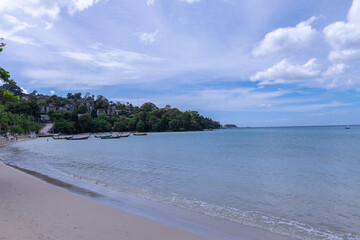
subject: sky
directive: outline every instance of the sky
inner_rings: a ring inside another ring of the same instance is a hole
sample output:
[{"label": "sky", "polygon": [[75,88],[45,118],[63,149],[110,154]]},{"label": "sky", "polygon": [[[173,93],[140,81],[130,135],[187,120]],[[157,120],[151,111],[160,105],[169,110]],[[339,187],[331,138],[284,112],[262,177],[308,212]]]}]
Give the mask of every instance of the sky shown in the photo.
[{"label": "sky", "polygon": [[0,64],[22,88],[29,92],[36,90],[42,94],[65,96],[69,92],[91,93],[95,95],[102,95],[115,102],[130,102],[134,105],[140,105],[145,102],[154,102],[159,108],[169,104],[182,110],[194,110],[221,123],[255,127],[264,126],[337,125],[360,124],[360,0],[134,0],[0,0],[0,37],[4,38],[6,46],[0,56]]}]

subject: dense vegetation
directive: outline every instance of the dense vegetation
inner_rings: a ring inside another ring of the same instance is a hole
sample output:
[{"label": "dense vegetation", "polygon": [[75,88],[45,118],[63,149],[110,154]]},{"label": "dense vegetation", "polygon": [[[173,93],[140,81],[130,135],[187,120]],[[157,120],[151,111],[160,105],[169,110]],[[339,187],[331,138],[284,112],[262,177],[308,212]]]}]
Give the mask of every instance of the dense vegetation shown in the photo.
[{"label": "dense vegetation", "polygon": [[234,124],[226,124],[222,127],[225,128],[239,128]]},{"label": "dense vegetation", "polygon": [[[4,106],[7,102],[12,101],[16,101],[20,98],[19,94],[16,94],[16,91],[12,91],[12,87],[16,86],[16,90],[20,90],[21,94],[21,89],[17,86],[15,81],[10,78],[10,74],[4,69],[0,66],[0,83],[4,82],[4,86],[0,86],[0,132],[10,132],[8,131],[19,133],[25,132],[34,131],[38,130],[39,125],[34,122],[35,119],[30,115],[26,114],[14,114],[5,110]],[[2,52],[5,45],[2,41],[4,39],[0,38],[0,52]]]},{"label": "dense vegetation", "polygon": [[[20,97],[14,95],[14,94],[12,91],[5,88],[0,88],[0,104],[4,104],[8,101],[11,101],[16,100]],[[16,83],[14,80],[10,79],[10,74],[6,70],[1,67],[0,68],[0,83],[3,82],[6,84],[16,85]],[[3,47],[6,45],[1,41],[4,39],[0,38],[0,54],[3,50]]]},{"label": "dense vegetation", "polygon": [[[51,106],[54,108],[48,111],[48,115],[55,126],[55,131],[68,134],[72,133],[91,132],[124,131],[154,132],[171,131],[195,131],[212,128],[221,128],[220,124],[208,118],[203,117],[197,111],[187,111],[183,112],[176,108],[172,108],[168,105],[164,108],[159,109],[154,103],[146,103],[139,107],[135,107],[129,103],[114,103],[100,95],[96,99],[88,93],[83,98],[80,93],[73,94],[69,93],[66,98],[57,96],[46,96],[37,94],[34,91],[27,99],[14,102],[8,102],[0,112],[1,131],[26,132],[32,130],[37,130],[38,125],[29,123],[34,121],[39,122],[41,113],[41,106]],[[74,111],[66,110],[71,107]],[[100,114],[98,110],[103,110]]]},{"label": "dense vegetation", "polygon": [[14,114],[10,112],[4,111],[4,107],[0,106],[0,133],[12,132],[15,133],[25,133],[33,131],[38,131],[41,125],[41,124],[35,122],[35,119],[31,116],[24,114]]}]

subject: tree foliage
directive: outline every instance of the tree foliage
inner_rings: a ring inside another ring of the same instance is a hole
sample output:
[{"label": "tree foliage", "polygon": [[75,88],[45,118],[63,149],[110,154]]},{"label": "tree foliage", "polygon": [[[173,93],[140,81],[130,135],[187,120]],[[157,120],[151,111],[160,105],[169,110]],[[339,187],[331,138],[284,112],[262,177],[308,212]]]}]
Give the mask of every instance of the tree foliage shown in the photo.
[{"label": "tree foliage", "polygon": [[5,110],[4,106],[0,106],[0,132],[4,133],[9,132],[13,132],[21,134],[22,133],[26,133],[32,131],[38,131],[41,125],[35,122],[34,120],[35,120],[33,116],[25,114],[15,114]]},{"label": "tree foliage", "polygon": [[[15,93],[8,89],[1,87],[0,88],[0,98],[1,104],[5,104],[7,101],[11,101],[18,100],[19,98],[19,96],[14,94]],[[15,85],[16,87],[16,83],[14,80],[10,79],[10,74],[6,70],[1,67],[0,68],[0,80],[6,84],[13,86]],[[2,41],[4,40],[1,37],[0,39],[0,52],[2,52],[5,45]]]}]

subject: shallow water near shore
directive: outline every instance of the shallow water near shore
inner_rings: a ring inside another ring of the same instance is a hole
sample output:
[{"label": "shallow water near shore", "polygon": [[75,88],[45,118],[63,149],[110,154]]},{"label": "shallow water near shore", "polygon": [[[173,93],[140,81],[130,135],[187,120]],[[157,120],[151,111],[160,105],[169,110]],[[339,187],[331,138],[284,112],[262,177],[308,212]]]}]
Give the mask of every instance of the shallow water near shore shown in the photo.
[{"label": "shallow water near shore", "polygon": [[354,126],[347,130],[340,126],[325,127],[266,128],[223,130],[208,132],[164,133],[153,133],[148,136],[106,140],[91,138],[85,141],[74,141],[38,139],[10,144],[1,148],[0,157],[6,163],[37,172],[106,196],[114,203],[124,194],[165,204],[220,219],[231,224],[241,224],[300,239],[360,239],[360,127]]}]

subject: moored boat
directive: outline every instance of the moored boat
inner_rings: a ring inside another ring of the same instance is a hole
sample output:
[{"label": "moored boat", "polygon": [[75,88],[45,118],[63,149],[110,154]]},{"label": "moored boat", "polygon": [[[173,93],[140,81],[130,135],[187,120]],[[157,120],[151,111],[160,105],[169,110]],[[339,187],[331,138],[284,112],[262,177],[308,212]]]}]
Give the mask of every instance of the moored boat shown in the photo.
[{"label": "moored boat", "polygon": [[68,137],[70,136],[66,137],[54,136],[51,137],[55,140],[63,140],[72,138],[73,136]]},{"label": "moored boat", "polygon": [[43,135],[39,134],[36,136],[40,138],[45,137],[51,137],[55,135],[53,134],[47,134]]},{"label": "moored boat", "polygon": [[110,135],[111,136],[100,136],[101,139],[118,139],[122,136],[120,135],[114,136]]},{"label": "moored boat", "polygon": [[133,133],[133,136],[145,136],[148,134],[146,133]]},{"label": "moored boat", "polygon": [[113,135],[96,135],[93,137],[98,138],[106,137],[110,137]]},{"label": "moored boat", "polygon": [[129,134],[121,135],[119,136],[121,137],[129,137],[131,133],[127,133]]},{"label": "moored boat", "polygon": [[74,138],[75,137],[65,138],[67,140],[85,140],[91,137],[90,136],[90,135],[86,137]]}]

